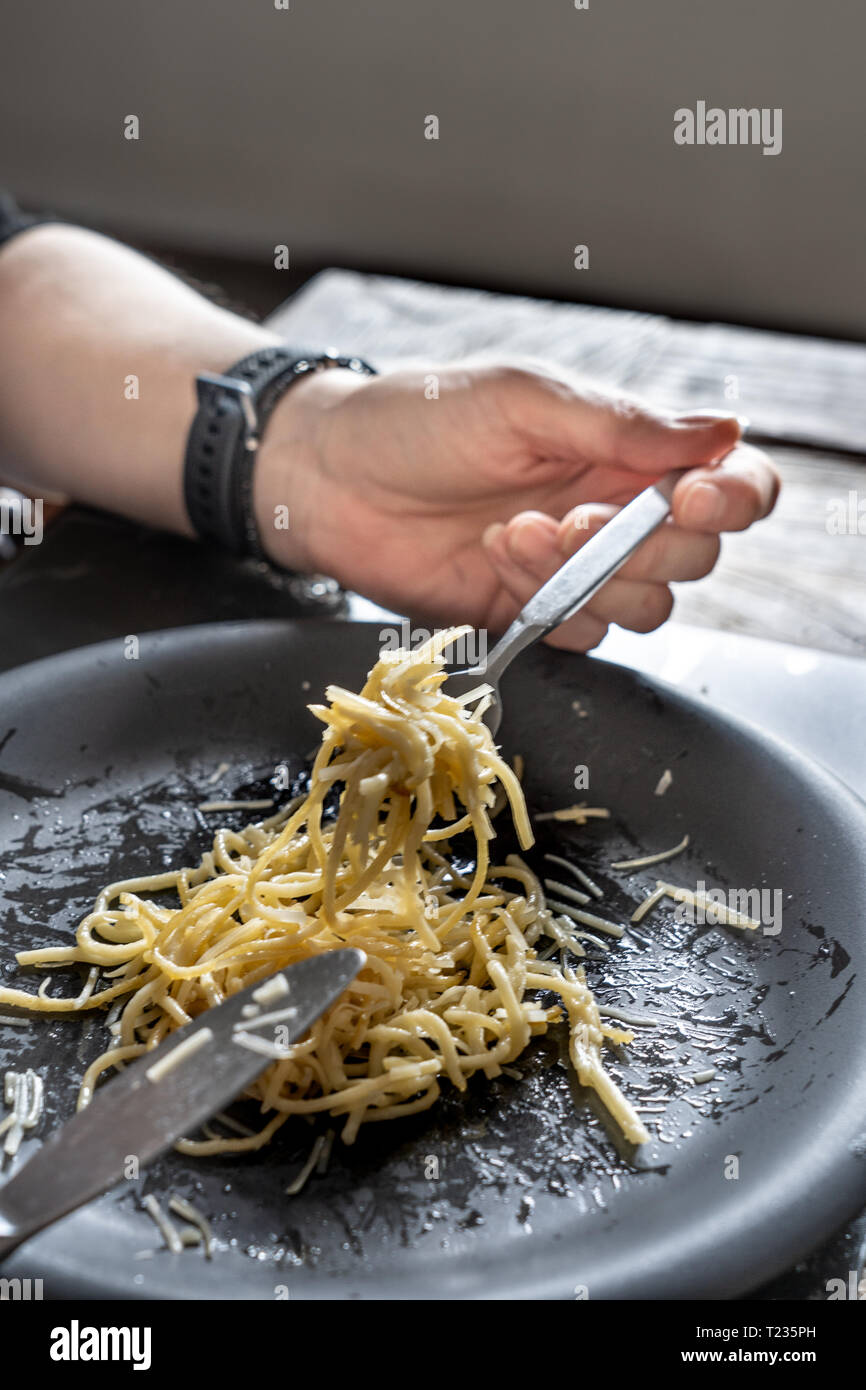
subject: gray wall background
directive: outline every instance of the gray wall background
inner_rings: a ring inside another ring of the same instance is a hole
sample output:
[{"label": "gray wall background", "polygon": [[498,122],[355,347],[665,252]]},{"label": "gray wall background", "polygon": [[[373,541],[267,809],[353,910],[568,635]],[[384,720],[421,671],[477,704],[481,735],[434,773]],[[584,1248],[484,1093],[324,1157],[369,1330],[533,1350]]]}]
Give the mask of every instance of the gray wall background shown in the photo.
[{"label": "gray wall background", "polygon": [[[272,261],[274,244],[286,243],[297,262],[367,265],[441,279],[497,284],[536,293],[856,336],[866,329],[866,281],[863,268],[866,5],[851,0],[591,0],[586,12],[563,0],[291,0],[289,11],[275,10],[273,0],[84,0],[30,4],[7,8],[0,72],[1,178],[22,198],[151,242]],[[673,140],[673,111],[702,99],[715,106],[783,107],[783,151],[773,159],[756,147],[677,147]],[[573,269],[574,244],[590,246],[590,271]],[[123,139],[123,117],[140,116],[141,139]],[[440,140],[424,140],[424,116],[439,116]]]}]

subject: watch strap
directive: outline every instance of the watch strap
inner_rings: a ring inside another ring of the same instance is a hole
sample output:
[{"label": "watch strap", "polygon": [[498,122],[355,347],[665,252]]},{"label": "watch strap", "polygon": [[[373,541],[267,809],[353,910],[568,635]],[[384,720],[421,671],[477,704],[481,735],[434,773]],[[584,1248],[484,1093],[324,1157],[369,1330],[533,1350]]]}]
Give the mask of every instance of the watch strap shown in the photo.
[{"label": "watch strap", "polygon": [[260,541],[254,510],[253,475],[257,448],[269,417],[277,402],[296,380],[311,373],[338,367],[366,375],[375,375],[375,369],[361,359],[332,353],[304,354],[278,344],[263,348],[242,359],[224,375],[202,372],[196,378],[198,408],[189,432],[184,469],[184,499],[190,522],[200,539],[213,541],[238,556],[251,556],[270,563]]}]

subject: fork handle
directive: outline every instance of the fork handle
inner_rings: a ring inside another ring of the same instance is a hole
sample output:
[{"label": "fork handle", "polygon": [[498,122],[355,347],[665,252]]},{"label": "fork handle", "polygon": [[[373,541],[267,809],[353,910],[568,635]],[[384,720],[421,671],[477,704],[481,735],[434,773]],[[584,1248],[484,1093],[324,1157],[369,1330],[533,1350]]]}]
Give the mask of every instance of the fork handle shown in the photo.
[{"label": "fork handle", "polygon": [[674,470],[644,490],[623,508],[593,537],[562,565],[528,602],[489,655],[485,673],[491,681],[497,681],[517,654],[578,612],[620,568],[649,535],[660,526],[671,511],[673,490],[685,470]]}]

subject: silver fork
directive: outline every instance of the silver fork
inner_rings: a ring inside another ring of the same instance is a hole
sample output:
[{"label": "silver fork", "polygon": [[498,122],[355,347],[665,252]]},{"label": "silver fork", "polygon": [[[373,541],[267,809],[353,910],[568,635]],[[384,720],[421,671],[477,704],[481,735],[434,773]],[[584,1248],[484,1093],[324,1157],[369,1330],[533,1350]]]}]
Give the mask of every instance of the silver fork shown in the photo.
[{"label": "silver fork", "polygon": [[480,666],[459,670],[449,675],[446,690],[449,695],[460,696],[482,683],[491,686],[494,698],[483,718],[493,734],[497,733],[501,721],[502,705],[499,684],[504,671],[518,654],[579,611],[622,566],[648,536],[652,534],[670,513],[674,488],[684,471],[676,469],[643,491],[622,509],[593,537],[562,565],[528,602]]}]

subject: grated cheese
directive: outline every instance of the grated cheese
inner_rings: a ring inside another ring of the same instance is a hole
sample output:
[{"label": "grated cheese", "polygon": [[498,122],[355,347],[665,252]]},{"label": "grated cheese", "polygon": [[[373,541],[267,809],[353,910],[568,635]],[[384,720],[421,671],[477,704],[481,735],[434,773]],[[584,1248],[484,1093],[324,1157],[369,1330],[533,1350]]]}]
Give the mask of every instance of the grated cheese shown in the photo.
[{"label": "grated cheese", "polygon": [[657,796],[662,796],[667,792],[673,781],[673,775],[669,769],[665,769],[656,786],[653,794]]},{"label": "grated cheese", "polygon": [[591,808],[579,803],[568,806],[545,812],[536,813],[534,817],[536,821],[553,820],[559,822],[575,822],[581,825],[591,818],[604,819],[609,819],[610,811],[604,808]]},{"label": "grated cheese", "polygon": [[151,1193],[143,1198],[142,1204],[144,1208],[151,1217],[163,1237],[166,1247],[174,1254],[182,1253],[183,1247],[180,1236],[173,1222],[165,1215],[156,1199]]},{"label": "grated cheese", "polygon": [[9,1071],[4,1074],[4,1099],[11,1112],[0,1125],[0,1135],[6,1134],[3,1150],[5,1157],[14,1157],[17,1153],[25,1133],[35,1128],[41,1118],[44,1107],[44,1087],[42,1078],[35,1072],[29,1069],[23,1073]]},{"label": "grated cheese", "polygon": [[[209,1260],[213,1258],[214,1240],[211,1226],[207,1220],[189,1203],[185,1199],[172,1196],[169,1205],[170,1209],[190,1223],[197,1237],[196,1244],[203,1243],[205,1258]],[[183,1241],[184,1232],[180,1236]],[[191,1242],[187,1240],[185,1244]]]},{"label": "grated cheese", "polygon": [[603,892],[581,868],[564,858],[554,854],[545,854],[545,859],[569,870],[591,895],[598,899],[603,898]]},{"label": "grated cheese", "polygon": [[663,888],[664,894],[679,902],[688,904],[701,910],[710,924],[734,926],[750,930],[760,930],[761,923],[746,916],[708,897],[707,895],[657,880],[657,887]]},{"label": "grated cheese", "polygon": [[290,1185],[285,1189],[286,1195],[294,1196],[299,1194],[305,1185],[319,1161],[325,1145],[326,1135],[322,1134],[315,1141],[305,1163],[297,1176]]},{"label": "grated cheese", "polygon": [[271,1060],[286,1060],[290,1055],[288,1050],[255,1035],[238,1029],[233,1032],[232,1039],[236,1044]]},{"label": "grated cheese", "polygon": [[558,893],[560,897],[584,906],[592,900],[588,894],[555,880],[544,878],[544,886],[554,892]]},{"label": "grated cheese", "polygon": [[329,1164],[335,1133],[334,1129],[329,1129],[325,1135],[325,1140],[316,1167],[316,1171],[317,1175],[324,1175],[327,1171]]},{"label": "grated cheese", "polygon": [[682,852],[689,845],[689,837],[687,833],[680,843],[671,849],[655,854],[632,860],[620,861],[611,864],[610,869],[622,870],[646,867],[672,858]]},{"label": "grated cheese", "polygon": [[664,886],[659,886],[641,903],[632,915],[630,919],[632,923],[640,922],[647,913],[665,896],[666,896]]},{"label": "grated cheese", "polygon": [[275,1002],[280,998],[290,993],[290,986],[284,975],[277,974],[253,991],[252,998],[262,1005],[266,1006]]},{"label": "grated cheese", "polygon": [[175,1047],[164,1057],[153,1063],[146,1072],[147,1079],[153,1083],[157,1083],[183,1061],[195,1054],[208,1044],[213,1041],[213,1031],[207,1027],[203,1027]]},{"label": "grated cheese", "polygon": [[658,1027],[657,1019],[606,1006],[599,1006],[599,1014],[604,1017],[608,1017],[635,1027]]},{"label": "grated cheese", "polygon": [[579,923],[596,929],[617,937],[622,937],[625,933],[625,927],[621,924],[614,923],[570,905],[549,899],[548,905],[550,909],[566,916]]},{"label": "grated cheese", "polygon": [[234,1025],[235,1031],[261,1027],[268,1024],[276,1025],[295,1019],[298,1013],[298,1008],[294,1006],[289,1006],[251,1019],[247,1017],[245,1021]]}]

